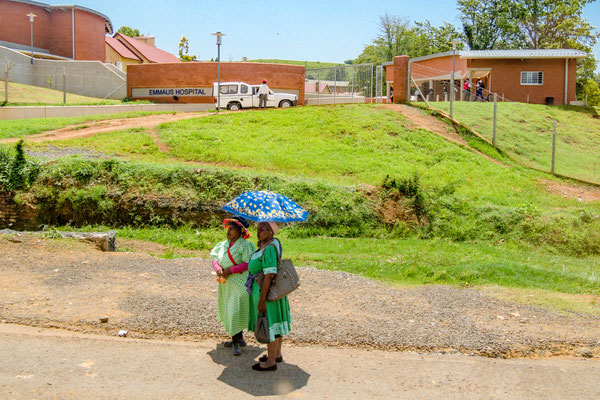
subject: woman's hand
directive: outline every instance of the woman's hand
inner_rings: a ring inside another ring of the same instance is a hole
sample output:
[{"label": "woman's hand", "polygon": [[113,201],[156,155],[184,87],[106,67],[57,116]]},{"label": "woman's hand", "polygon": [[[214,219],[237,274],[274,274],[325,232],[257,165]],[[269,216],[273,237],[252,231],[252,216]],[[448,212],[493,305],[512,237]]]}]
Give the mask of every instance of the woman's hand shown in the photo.
[{"label": "woman's hand", "polygon": [[222,270],[222,272],[221,276],[222,276],[226,279],[231,275],[231,271],[230,268],[226,268]]},{"label": "woman's hand", "polygon": [[264,301],[261,299],[258,304],[258,313],[261,314],[266,313],[266,301]]}]

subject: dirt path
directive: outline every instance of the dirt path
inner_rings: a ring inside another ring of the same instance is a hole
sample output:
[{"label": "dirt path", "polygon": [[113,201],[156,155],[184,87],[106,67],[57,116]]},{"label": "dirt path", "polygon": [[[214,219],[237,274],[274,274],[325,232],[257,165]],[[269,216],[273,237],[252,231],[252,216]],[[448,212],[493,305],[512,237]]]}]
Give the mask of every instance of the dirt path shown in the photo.
[{"label": "dirt path", "polygon": [[[576,314],[566,315],[534,307],[503,302],[486,296],[477,290],[434,285],[409,289],[388,287],[362,277],[342,272],[300,268],[302,286],[290,298],[294,324],[289,340],[301,344],[469,354],[509,357],[582,356],[600,356],[600,317]],[[4,256],[0,268],[0,318],[8,322],[43,327],[54,327],[113,335],[120,329],[128,329],[134,338],[155,338],[166,337],[188,341],[225,336],[222,327],[216,320],[216,300],[217,284],[208,260],[197,258],[164,260],[137,253],[105,253],[92,249],[90,245],[70,240],[47,240],[37,236],[25,235],[17,238],[0,235],[0,253]],[[108,324],[99,322],[100,316],[109,316]]]},{"label": "dirt path", "polygon": [[249,368],[266,347],[249,345],[240,357],[235,357],[215,340],[190,343],[160,340],[149,340],[77,334],[54,329],[40,329],[0,323],[0,383],[2,398],[69,399],[241,399],[251,398],[330,399],[526,399],[596,399],[600,397],[600,360],[503,360],[455,355],[427,355],[312,346],[298,347],[285,343],[283,349],[284,362],[279,364],[277,371],[266,373],[253,371]]},{"label": "dirt path", "polygon": [[398,112],[408,119],[409,123],[409,128],[414,129],[426,129],[443,137],[449,141],[463,146],[467,148],[471,151],[497,164],[508,168],[509,166],[473,148],[458,134],[451,127],[435,117],[429,115],[417,108],[401,104],[387,104],[382,106],[383,107]]},{"label": "dirt path", "polygon": [[[134,128],[154,128],[161,124],[171,122],[192,118],[205,117],[214,114],[210,113],[179,113],[175,114],[164,114],[139,117],[98,121],[69,126],[63,128],[26,137],[26,141],[35,143],[59,140],[64,140],[89,137],[100,133],[109,132]],[[13,143],[18,141],[18,138],[7,139],[1,140],[0,143]]]}]

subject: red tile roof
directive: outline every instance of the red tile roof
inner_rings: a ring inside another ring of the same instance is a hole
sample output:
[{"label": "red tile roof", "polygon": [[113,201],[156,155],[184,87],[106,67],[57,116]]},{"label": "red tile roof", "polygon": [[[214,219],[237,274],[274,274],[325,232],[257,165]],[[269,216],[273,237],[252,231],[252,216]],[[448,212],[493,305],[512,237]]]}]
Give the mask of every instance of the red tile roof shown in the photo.
[{"label": "red tile roof", "polygon": [[141,59],[134,53],[130,50],[121,42],[115,38],[107,36],[105,36],[105,40],[108,45],[112,48],[120,55],[125,58],[127,58],[141,61]]},{"label": "red tile roof", "polygon": [[181,62],[178,58],[172,54],[165,51],[149,45],[143,42],[118,33],[113,37],[123,42],[123,44],[131,49],[132,48],[134,49],[150,62],[158,63],[162,63]]}]

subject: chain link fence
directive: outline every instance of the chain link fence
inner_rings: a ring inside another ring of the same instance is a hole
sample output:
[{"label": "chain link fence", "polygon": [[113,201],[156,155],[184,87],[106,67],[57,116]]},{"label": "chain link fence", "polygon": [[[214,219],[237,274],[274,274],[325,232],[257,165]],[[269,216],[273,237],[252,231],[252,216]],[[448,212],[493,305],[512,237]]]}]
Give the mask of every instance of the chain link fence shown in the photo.
[{"label": "chain link fence", "polygon": [[357,65],[343,65],[339,66],[314,69],[307,69],[305,76],[305,104],[310,105],[354,103],[370,103],[374,102],[375,81],[373,64],[359,64]]}]

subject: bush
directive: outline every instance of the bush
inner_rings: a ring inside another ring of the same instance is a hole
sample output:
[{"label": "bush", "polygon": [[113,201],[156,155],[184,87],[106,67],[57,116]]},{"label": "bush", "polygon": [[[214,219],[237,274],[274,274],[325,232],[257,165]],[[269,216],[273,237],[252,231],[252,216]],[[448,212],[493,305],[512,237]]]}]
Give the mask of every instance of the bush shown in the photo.
[{"label": "bush", "polygon": [[23,148],[23,139],[17,142],[13,156],[9,150],[0,148],[0,188],[8,192],[12,192],[23,189],[28,188],[35,180],[40,171],[40,164],[34,161],[27,160]]}]

